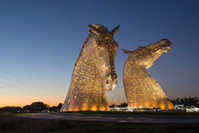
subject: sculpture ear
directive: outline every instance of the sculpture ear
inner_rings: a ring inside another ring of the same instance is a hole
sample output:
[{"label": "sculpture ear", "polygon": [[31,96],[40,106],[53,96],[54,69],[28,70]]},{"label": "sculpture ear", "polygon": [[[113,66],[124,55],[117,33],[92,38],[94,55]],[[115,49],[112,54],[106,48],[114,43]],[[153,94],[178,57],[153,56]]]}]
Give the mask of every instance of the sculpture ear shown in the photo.
[{"label": "sculpture ear", "polygon": [[118,26],[114,28],[111,32],[112,35],[116,34],[119,30],[120,29],[120,25],[118,25]]},{"label": "sculpture ear", "polygon": [[92,26],[93,25],[88,24],[89,28],[90,28],[89,32],[91,32],[97,35],[100,35],[101,33],[99,30]]},{"label": "sculpture ear", "polygon": [[127,54],[131,53],[131,51],[124,49],[122,49],[123,52]]}]

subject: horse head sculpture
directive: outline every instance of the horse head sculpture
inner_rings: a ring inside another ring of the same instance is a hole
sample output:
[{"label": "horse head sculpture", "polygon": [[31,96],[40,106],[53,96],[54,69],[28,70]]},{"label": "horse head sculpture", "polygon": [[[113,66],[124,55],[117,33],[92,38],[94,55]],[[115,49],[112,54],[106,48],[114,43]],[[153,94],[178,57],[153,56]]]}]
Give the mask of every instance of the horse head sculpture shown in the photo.
[{"label": "horse head sculpture", "polygon": [[102,78],[102,83],[104,87],[106,90],[111,91],[114,89],[117,83],[118,78],[115,70],[115,66],[114,62],[115,62],[118,45],[115,41],[113,37],[116,32],[118,32],[119,28],[119,25],[110,32],[104,27],[101,25],[89,25],[90,30],[89,31],[91,34],[91,38],[93,38],[90,43],[94,45],[93,46],[92,48],[94,61],[96,65],[96,66],[99,70]]},{"label": "horse head sculpture", "polygon": [[118,26],[111,31],[109,31],[103,26],[99,24],[89,25],[89,35],[86,40],[82,48],[79,56],[75,65],[73,73],[70,87],[67,94],[66,99],[62,108],[61,111],[68,111],[91,110],[104,110],[109,111],[109,106],[106,99],[105,94],[105,90],[110,91],[114,90],[117,83],[118,78],[115,69],[115,62],[117,51],[118,45],[113,38],[114,34],[118,32],[120,26]]},{"label": "horse head sculpture", "polygon": [[129,56],[125,63],[123,77],[123,81],[126,95],[129,107],[143,107],[151,108],[172,109],[174,108],[173,104],[170,102],[160,86],[152,76],[147,73],[146,69],[150,68],[154,63],[162,54],[167,52],[171,50],[171,47],[172,43],[167,39],[163,39],[159,41],[148,45],[143,47],[139,47],[135,50],[134,51],[130,51],[123,49],[124,53],[130,54],[129,55]]},{"label": "horse head sculpture", "polygon": [[163,39],[159,41],[143,47],[144,46],[140,46],[134,51],[130,51],[123,49],[124,52],[129,54],[131,59],[135,60],[137,64],[146,68],[146,69],[150,68],[159,57],[164,53],[166,53],[171,50],[171,47],[172,43],[167,39]]}]

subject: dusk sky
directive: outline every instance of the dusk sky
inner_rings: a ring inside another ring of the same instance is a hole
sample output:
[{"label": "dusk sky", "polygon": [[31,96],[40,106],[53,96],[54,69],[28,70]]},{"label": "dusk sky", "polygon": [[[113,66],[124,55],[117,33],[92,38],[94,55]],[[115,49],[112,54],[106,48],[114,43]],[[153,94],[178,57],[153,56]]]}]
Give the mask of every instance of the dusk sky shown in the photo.
[{"label": "dusk sky", "polygon": [[162,55],[148,71],[157,81],[161,86],[169,98],[185,97],[189,97],[199,96],[199,72],[198,68],[199,64],[199,0],[99,0],[7,0],[1,0],[0,3],[0,107],[5,106],[23,106],[39,100],[51,105],[57,105],[64,102],[69,87],[74,66],[84,42],[87,38],[89,29],[88,24],[103,24],[109,31],[120,24],[120,30],[114,37],[119,46],[115,65],[119,79],[118,84],[115,90],[106,94],[109,103],[118,103],[126,101],[122,79],[124,63],[128,56],[122,52],[123,48],[134,51],[138,46],[144,46],[162,39],[166,38],[173,42],[171,51]]}]

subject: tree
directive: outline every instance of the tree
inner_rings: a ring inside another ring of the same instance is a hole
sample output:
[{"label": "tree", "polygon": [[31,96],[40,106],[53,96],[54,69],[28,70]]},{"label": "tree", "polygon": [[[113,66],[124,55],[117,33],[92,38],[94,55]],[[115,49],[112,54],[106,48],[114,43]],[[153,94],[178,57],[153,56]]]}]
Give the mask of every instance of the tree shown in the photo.
[{"label": "tree", "polygon": [[60,110],[63,104],[61,103],[59,103],[57,107],[58,107]]},{"label": "tree", "polygon": [[109,106],[111,108],[115,108],[117,106],[114,104]]},{"label": "tree", "polygon": [[197,97],[192,97],[194,98],[188,97],[189,98],[185,97],[183,98],[179,98],[173,99],[171,100],[174,105],[180,104],[184,104],[186,106],[193,106],[191,105],[197,106],[197,101],[198,101]]},{"label": "tree", "polygon": [[120,105],[117,106],[120,107],[127,107],[128,105],[128,104],[124,102],[125,103],[121,103]]},{"label": "tree", "polygon": [[0,108],[0,112],[7,112],[16,113],[21,111],[23,109],[20,107],[2,107],[4,108]]},{"label": "tree", "polygon": [[22,108],[25,110],[29,110],[31,112],[35,112],[43,110],[46,110],[47,108],[46,104],[45,104],[42,102],[35,102],[30,105],[27,105]]}]

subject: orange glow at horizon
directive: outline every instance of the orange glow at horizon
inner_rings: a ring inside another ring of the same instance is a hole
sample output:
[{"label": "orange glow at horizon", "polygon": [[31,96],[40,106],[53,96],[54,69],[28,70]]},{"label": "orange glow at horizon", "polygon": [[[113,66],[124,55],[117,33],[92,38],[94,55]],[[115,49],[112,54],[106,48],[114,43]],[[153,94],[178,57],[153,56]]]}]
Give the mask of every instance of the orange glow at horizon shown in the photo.
[{"label": "orange glow at horizon", "polygon": [[63,99],[64,98],[48,99],[44,97],[36,99],[37,98],[21,99],[19,98],[21,97],[17,98],[13,98],[6,96],[8,97],[4,96],[1,96],[0,99],[0,108],[5,107],[12,106],[19,107],[23,107],[27,105],[30,105],[35,102],[43,102],[45,104],[49,105],[50,107],[54,106],[58,106],[59,103],[62,103]]}]

